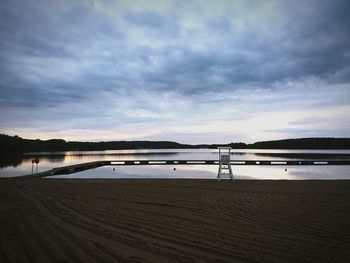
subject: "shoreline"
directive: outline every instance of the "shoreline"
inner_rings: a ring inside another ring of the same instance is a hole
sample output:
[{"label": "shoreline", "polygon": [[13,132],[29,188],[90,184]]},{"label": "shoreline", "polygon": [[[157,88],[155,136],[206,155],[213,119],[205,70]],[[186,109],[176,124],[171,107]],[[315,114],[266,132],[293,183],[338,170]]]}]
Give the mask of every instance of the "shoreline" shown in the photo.
[{"label": "shoreline", "polygon": [[350,180],[239,180],[181,179],[90,179],[1,178],[0,183],[0,261],[73,262],[80,261],[99,262],[103,261],[120,262],[294,262],[350,262],[350,253],[348,246],[350,239]]}]

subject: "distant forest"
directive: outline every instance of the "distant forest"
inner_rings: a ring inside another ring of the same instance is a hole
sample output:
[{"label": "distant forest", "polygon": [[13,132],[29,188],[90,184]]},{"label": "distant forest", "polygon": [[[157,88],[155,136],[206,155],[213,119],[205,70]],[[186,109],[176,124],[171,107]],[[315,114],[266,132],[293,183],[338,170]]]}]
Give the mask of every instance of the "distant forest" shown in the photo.
[{"label": "distant forest", "polygon": [[109,150],[132,149],[185,149],[208,148],[216,148],[220,146],[226,146],[231,147],[234,149],[350,149],[350,138],[310,138],[292,139],[269,141],[258,142],[250,144],[242,143],[214,144],[206,144],[194,145],[184,144],[168,141],[120,141],[98,142],[86,142],[66,141],[61,139],[39,140],[24,139],[18,136],[11,136],[3,134],[0,134],[0,155],[17,154],[27,152],[63,151],[90,151]]}]

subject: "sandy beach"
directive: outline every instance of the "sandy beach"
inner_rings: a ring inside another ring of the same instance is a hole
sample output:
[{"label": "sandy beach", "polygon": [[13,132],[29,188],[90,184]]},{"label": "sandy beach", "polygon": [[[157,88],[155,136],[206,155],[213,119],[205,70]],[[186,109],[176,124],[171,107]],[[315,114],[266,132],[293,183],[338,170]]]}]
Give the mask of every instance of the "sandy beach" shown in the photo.
[{"label": "sandy beach", "polygon": [[42,179],[0,179],[0,262],[350,262],[350,181],[257,181],[253,180],[239,181],[193,180],[86,180]]}]

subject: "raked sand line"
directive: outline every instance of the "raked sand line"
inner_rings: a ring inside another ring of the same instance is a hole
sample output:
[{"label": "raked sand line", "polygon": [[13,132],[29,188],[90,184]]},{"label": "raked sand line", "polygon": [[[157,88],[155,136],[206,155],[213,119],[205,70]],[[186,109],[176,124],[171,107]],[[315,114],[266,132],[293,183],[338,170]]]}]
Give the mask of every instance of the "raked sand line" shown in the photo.
[{"label": "raked sand line", "polygon": [[[91,216],[87,216],[87,215],[72,209],[55,198],[46,196],[37,191],[32,188],[29,190],[35,193],[30,196],[36,199],[36,204],[44,199],[47,199],[51,206],[57,206],[61,211],[65,211],[78,220],[85,223],[90,227],[95,228],[93,227],[103,228],[113,234],[118,233],[118,240],[131,235],[133,241],[129,244],[132,246],[136,239],[142,240],[146,240],[150,243],[156,244],[156,247],[172,247],[177,249],[175,250],[186,251],[186,253],[194,254],[203,258],[204,261],[206,257],[212,258],[214,257],[223,261],[230,262],[237,262],[239,261],[232,256],[223,254],[224,253],[218,253],[210,247],[203,248],[187,242],[184,240],[178,240],[161,235],[153,231],[156,229],[151,229],[151,231],[147,231],[146,229],[138,230],[130,225],[132,224],[124,224],[120,227],[116,227],[115,225],[108,224]],[[152,255],[144,255],[143,258],[152,258]],[[140,251],[136,252],[131,253],[139,256]],[[80,233],[80,235],[86,236],[86,233]],[[96,240],[96,236],[91,237]],[[75,222],[70,221],[71,225]],[[40,199],[34,196],[40,196]],[[183,257],[183,253],[179,254]],[[162,260],[161,258],[156,261]]]},{"label": "raked sand line", "polygon": [[0,261],[35,262],[51,261],[60,262],[245,262],[350,262],[350,253],[348,246],[350,239],[350,181],[239,181],[231,182],[207,180],[107,180],[5,179],[0,181]]}]

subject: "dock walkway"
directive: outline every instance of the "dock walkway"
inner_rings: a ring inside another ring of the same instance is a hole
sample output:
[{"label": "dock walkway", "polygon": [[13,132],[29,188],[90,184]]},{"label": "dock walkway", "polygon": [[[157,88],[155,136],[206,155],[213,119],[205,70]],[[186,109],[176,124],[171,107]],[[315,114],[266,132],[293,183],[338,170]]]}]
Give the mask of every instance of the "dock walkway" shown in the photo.
[{"label": "dock walkway", "polygon": [[[219,165],[219,160],[104,160],[100,161],[96,161],[78,164],[54,168],[50,170],[38,173],[25,175],[19,177],[42,177],[74,173],[104,166],[126,166],[157,165]],[[233,165],[285,165],[289,166],[310,165],[350,165],[350,160],[346,159],[338,160],[331,159],[333,160],[231,160],[230,164]]]}]

